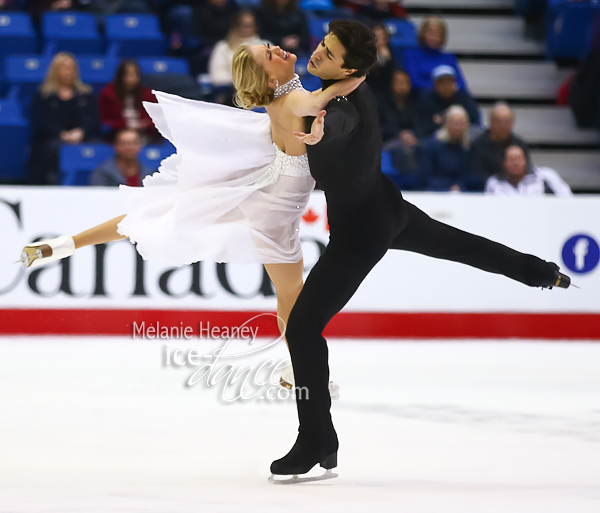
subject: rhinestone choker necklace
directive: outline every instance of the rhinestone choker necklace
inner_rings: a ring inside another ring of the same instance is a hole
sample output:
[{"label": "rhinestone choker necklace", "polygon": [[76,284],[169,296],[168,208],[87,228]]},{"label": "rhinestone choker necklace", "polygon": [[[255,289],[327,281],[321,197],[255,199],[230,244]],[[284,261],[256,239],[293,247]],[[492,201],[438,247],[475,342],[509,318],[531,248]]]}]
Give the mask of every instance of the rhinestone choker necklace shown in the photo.
[{"label": "rhinestone choker necklace", "polygon": [[274,94],[274,100],[275,100],[284,95],[287,94],[293,90],[304,90],[304,89],[298,75],[296,73],[291,80],[284,84],[280,86],[276,87]]}]

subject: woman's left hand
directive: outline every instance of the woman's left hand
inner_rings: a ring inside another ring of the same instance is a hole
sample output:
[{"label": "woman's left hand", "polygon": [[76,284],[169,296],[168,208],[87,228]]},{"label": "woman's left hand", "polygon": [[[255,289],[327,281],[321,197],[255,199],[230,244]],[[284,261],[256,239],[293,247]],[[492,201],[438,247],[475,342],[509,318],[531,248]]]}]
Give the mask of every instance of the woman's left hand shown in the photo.
[{"label": "woman's left hand", "polygon": [[358,88],[365,80],[366,76],[360,77],[350,77],[339,82],[340,86],[340,96],[346,96]]},{"label": "woman's left hand", "polygon": [[315,119],[312,124],[310,134],[306,134],[302,132],[294,132],[294,134],[297,138],[298,142],[310,145],[314,145],[321,141],[323,137],[324,133],[324,118],[326,114],[326,110],[322,110]]}]

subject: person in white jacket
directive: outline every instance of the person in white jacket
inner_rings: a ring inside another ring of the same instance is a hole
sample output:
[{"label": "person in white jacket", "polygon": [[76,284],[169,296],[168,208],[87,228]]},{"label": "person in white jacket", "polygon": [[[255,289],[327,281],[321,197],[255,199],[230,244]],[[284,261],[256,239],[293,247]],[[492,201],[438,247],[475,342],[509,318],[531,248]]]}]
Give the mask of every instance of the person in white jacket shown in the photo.
[{"label": "person in white jacket", "polygon": [[261,45],[267,42],[261,40],[257,33],[257,28],[255,16],[249,11],[241,11],[234,18],[227,38],[216,43],[212,51],[208,67],[212,84],[216,89],[216,103],[223,103],[233,106],[232,99],[234,91],[233,87],[232,68],[232,63],[234,54],[239,47],[243,45]]},{"label": "person in white jacket", "polygon": [[508,196],[514,195],[527,196],[535,196],[547,194],[559,196],[573,196],[569,186],[554,169],[547,167],[538,167],[532,164],[525,150],[521,146],[513,145],[506,148],[504,163],[504,173],[491,176],[486,182],[485,193]]}]

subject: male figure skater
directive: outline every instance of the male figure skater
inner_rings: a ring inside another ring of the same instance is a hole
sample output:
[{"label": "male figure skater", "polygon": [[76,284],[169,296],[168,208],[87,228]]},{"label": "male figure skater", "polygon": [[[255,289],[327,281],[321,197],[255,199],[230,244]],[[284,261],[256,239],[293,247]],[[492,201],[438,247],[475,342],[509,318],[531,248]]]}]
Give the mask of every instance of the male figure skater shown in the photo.
[{"label": "male figure skater", "polygon": [[[303,475],[318,464],[329,470],[337,466],[338,441],[330,413],[328,350],[322,332],[328,323],[347,303],[369,272],[390,248],[410,251],[433,257],[463,263],[485,271],[504,275],[532,287],[568,287],[571,279],[558,272],[558,266],[531,255],[524,254],[492,241],[460,230],[434,220],[404,199],[395,184],[381,173],[382,138],[379,127],[376,102],[367,84],[363,83],[346,98],[336,98],[326,107],[326,116],[307,121],[307,128],[313,128],[310,134],[298,134],[299,139],[307,143],[311,173],[323,189],[327,200],[330,238],[327,248],[310,273],[290,315],[286,333],[295,376],[295,386],[308,390],[308,399],[297,395],[299,433],[295,444],[286,456],[271,463],[271,473],[277,475]],[[370,29],[353,20],[336,20],[330,23],[330,31],[313,53],[308,65],[308,72],[321,78],[323,88],[351,76],[364,76],[376,60],[376,39]],[[450,275],[447,284],[455,285]]]}]

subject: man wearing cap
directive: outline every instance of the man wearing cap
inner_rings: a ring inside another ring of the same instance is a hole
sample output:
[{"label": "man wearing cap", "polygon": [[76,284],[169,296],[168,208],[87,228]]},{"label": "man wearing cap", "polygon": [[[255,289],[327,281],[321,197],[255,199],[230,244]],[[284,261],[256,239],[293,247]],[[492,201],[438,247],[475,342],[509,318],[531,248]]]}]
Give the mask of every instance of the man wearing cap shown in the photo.
[{"label": "man wearing cap", "polygon": [[442,65],[435,68],[432,72],[432,80],[435,88],[426,92],[420,98],[416,108],[415,125],[415,134],[420,139],[432,136],[443,124],[443,114],[451,105],[461,105],[467,111],[471,124],[480,125],[479,110],[477,104],[467,91],[458,89],[456,81],[456,73],[453,67]]}]

